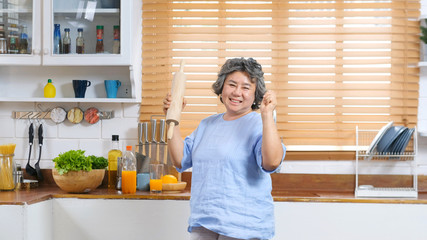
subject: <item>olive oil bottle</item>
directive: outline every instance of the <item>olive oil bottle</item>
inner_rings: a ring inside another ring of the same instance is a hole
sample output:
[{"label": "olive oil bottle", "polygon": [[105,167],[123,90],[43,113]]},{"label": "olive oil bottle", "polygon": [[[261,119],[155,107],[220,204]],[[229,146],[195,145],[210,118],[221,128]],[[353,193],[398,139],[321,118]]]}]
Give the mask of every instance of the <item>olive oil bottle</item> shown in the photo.
[{"label": "olive oil bottle", "polygon": [[116,189],[117,179],[118,160],[118,156],[119,157],[123,156],[121,150],[119,150],[120,146],[119,145],[119,135],[112,135],[112,138],[111,149],[108,153],[108,188],[111,189]]}]

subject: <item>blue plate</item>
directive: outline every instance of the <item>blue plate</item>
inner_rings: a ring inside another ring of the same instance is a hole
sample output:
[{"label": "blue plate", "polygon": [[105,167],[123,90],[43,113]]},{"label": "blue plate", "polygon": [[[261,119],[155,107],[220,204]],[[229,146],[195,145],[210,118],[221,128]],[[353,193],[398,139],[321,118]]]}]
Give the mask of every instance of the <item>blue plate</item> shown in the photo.
[{"label": "blue plate", "polygon": [[389,148],[388,151],[389,152],[395,154],[399,154],[401,149],[405,143],[407,136],[408,132],[409,134],[409,129],[405,129],[402,134],[401,133],[398,137]]},{"label": "blue plate", "polygon": [[405,150],[415,130],[415,128],[411,128],[413,129],[408,129],[408,130],[404,136],[402,136],[402,140],[400,141],[400,145],[395,149],[393,149],[395,153],[403,153]]},{"label": "blue plate", "polygon": [[384,153],[391,152],[392,149],[391,146],[397,143],[394,143],[399,137],[407,128],[403,126],[394,126],[387,130],[387,131],[382,137],[379,141],[377,147],[377,152]]},{"label": "blue plate", "polygon": [[366,154],[371,155],[375,152],[374,151],[376,148],[379,141],[388,129],[393,125],[393,120],[382,127],[374,138],[367,150],[366,153]]}]

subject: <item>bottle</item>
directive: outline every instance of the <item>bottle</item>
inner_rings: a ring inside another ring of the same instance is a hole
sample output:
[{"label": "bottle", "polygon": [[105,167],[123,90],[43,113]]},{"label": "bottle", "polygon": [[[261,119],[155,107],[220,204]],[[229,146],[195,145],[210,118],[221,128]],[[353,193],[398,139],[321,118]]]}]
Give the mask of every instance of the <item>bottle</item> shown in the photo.
[{"label": "bottle", "polygon": [[44,97],[47,98],[54,98],[56,95],[56,89],[54,85],[52,84],[52,80],[50,79],[48,79],[48,83],[45,85],[44,90]]},{"label": "bottle", "polygon": [[116,25],[114,25],[113,29],[114,33],[113,50],[113,54],[120,54],[120,26]]},{"label": "bottle", "polygon": [[61,54],[62,52],[62,43],[60,29],[60,24],[54,24],[54,39],[53,54]]},{"label": "bottle", "polygon": [[118,157],[122,157],[122,153],[119,149],[119,135],[112,135],[111,149],[108,153],[108,189],[112,189],[116,188],[117,180],[118,159]]},{"label": "bottle", "polygon": [[96,53],[104,53],[104,46],[103,42],[104,28],[102,25],[97,25],[96,28],[97,43],[96,44]]},{"label": "bottle", "polygon": [[17,36],[16,38],[17,33],[15,31],[11,31],[9,37],[9,46],[8,53],[11,54],[18,54],[19,52],[19,50],[17,40]]},{"label": "bottle", "polygon": [[20,38],[19,53],[22,54],[27,54],[28,52],[28,40],[27,29],[26,25],[23,25],[22,27],[23,29],[21,33]]},{"label": "bottle", "polygon": [[121,174],[122,188],[122,193],[125,194],[134,194],[136,191],[137,174],[136,169],[136,158],[132,151],[132,146],[126,146],[126,150],[123,155],[122,160],[122,170]]},{"label": "bottle", "polygon": [[70,30],[69,28],[65,28],[64,31],[65,32],[63,40],[63,52],[64,54],[68,54],[71,53],[71,45]]},{"label": "bottle", "polygon": [[78,28],[78,35],[76,39],[76,53],[79,54],[83,54],[84,52],[84,43],[83,32],[83,28]]}]

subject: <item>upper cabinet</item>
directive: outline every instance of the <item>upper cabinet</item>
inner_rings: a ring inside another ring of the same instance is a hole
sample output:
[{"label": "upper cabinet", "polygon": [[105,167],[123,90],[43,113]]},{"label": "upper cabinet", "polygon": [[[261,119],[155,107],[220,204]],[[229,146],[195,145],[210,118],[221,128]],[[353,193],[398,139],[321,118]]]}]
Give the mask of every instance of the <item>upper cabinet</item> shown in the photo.
[{"label": "upper cabinet", "polygon": [[[132,44],[132,1],[108,0],[89,1],[85,0],[8,0],[0,2],[0,39],[3,38],[7,45],[6,53],[0,51],[0,65],[33,65],[56,66],[132,66],[131,50]],[[63,44],[55,47],[55,37]],[[60,30],[55,32],[55,25]],[[79,30],[81,35],[78,40]]]},{"label": "upper cabinet", "polygon": [[[141,55],[142,43],[142,1],[123,0],[0,0],[0,102],[102,102],[135,103],[141,102],[141,93],[142,59]],[[71,82],[80,79],[89,80],[93,83],[86,93],[86,98],[75,98]],[[103,80],[121,80],[117,99],[107,98]],[[55,98],[43,98],[43,88],[48,79],[52,79],[57,90]]]}]

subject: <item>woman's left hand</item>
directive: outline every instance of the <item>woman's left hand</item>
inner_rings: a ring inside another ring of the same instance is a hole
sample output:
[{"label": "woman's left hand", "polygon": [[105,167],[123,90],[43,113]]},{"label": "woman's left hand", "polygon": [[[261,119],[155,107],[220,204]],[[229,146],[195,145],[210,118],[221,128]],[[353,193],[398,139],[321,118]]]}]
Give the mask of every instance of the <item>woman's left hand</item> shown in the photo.
[{"label": "woman's left hand", "polygon": [[260,110],[262,114],[272,114],[272,113],[276,107],[277,103],[276,95],[274,91],[268,90],[264,95],[263,99],[260,105]]}]

